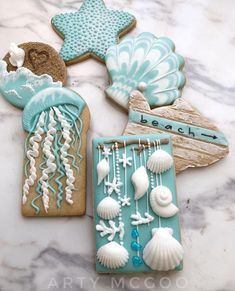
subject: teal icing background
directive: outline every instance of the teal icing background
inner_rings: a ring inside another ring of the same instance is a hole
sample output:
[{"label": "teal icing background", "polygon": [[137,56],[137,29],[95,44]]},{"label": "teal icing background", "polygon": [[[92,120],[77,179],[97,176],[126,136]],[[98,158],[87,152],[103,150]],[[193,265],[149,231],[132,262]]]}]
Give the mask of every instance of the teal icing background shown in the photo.
[{"label": "teal icing background", "polygon": [[[107,236],[102,238],[99,233],[95,228],[101,219],[96,212],[96,207],[101,200],[107,196],[103,190],[103,182],[97,187],[97,170],[96,168],[99,161],[99,152],[97,148],[97,144],[103,144],[104,141],[109,141],[114,140],[121,141],[136,140],[141,139],[154,141],[159,139],[168,138],[170,142],[166,145],[161,145],[161,148],[172,155],[172,148],[171,139],[169,134],[158,134],[156,135],[121,136],[113,137],[97,138],[93,140],[93,184],[94,206],[94,227],[96,242],[96,251],[104,244],[108,243]],[[134,171],[134,164],[132,160],[132,167],[127,167],[127,194],[131,199],[131,206],[122,207],[122,215],[125,226],[124,246],[127,250],[129,254],[129,259],[127,264],[122,268],[111,270],[103,266],[96,260],[96,270],[99,272],[109,272],[113,273],[118,272],[157,272],[150,269],[147,265],[143,264],[135,268],[132,263],[132,257],[136,255],[136,252],[131,249],[131,242],[135,240],[131,237],[131,230],[137,227],[131,225],[130,215],[135,213],[134,188],[131,182],[131,177]],[[158,227],[158,216],[152,211],[149,205],[149,211],[150,215],[154,216],[155,220],[148,225],[147,224],[139,226],[140,239],[140,243],[143,249],[146,244],[152,237],[151,230],[154,228]],[[175,181],[175,174],[173,166],[170,170],[162,174],[163,185],[167,186],[172,191],[173,199],[173,203],[177,206],[177,197]],[[174,231],[173,236],[180,242],[180,233],[179,216],[178,214],[170,218],[161,218],[161,227],[171,227]],[[146,210],[146,193],[139,201],[139,212],[143,215]],[[132,156],[132,152],[131,148],[134,146],[138,146],[138,144],[127,145],[127,156]],[[121,182],[124,182],[124,169],[120,163]],[[113,177],[112,172],[113,167],[111,159],[110,161],[110,181]],[[124,152],[124,148],[119,148],[119,157],[121,157]],[[124,197],[124,184],[121,188],[121,196]],[[118,233],[113,240],[119,242]],[[117,199],[117,194],[113,193],[111,197]],[[139,158],[137,155],[137,169],[139,164]],[[118,224],[118,217],[113,220]],[[178,269],[182,269],[182,264],[176,268]],[[111,144],[106,144],[107,148],[111,146]],[[149,177],[150,179],[150,173],[147,169]],[[148,157],[147,150],[146,151],[146,157]],[[107,223],[107,219],[103,221]],[[149,187],[149,193],[151,190]]]}]

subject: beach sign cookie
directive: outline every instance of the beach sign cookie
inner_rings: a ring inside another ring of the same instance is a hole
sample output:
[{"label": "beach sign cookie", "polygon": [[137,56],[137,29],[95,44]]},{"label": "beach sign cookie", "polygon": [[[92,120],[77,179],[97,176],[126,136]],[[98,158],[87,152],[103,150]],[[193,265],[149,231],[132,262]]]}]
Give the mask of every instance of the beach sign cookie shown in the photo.
[{"label": "beach sign cookie", "polygon": [[133,90],[140,90],[144,95],[151,108],[171,104],[179,97],[181,96],[181,91],[185,83],[185,77],[181,71],[184,64],[184,59],[179,55],[174,52],[175,48],[174,44],[170,39],[163,37],[157,38],[155,35],[145,32],[136,37],[125,37],[120,43],[109,48],[106,55],[106,64],[111,80],[111,85],[106,90],[107,96],[128,111],[128,105],[130,94]]},{"label": "beach sign cookie", "polygon": [[7,64],[7,72],[15,71],[19,68],[24,67],[30,70],[34,74],[39,76],[47,74],[52,78],[55,83],[59,81],[65,84],[67,77],[67,70],[64,62],[61,58],[56,50],[47,44],[39,42],[29,42],[16,45],[15,43],[11,43],[10,46],[9,51],[3,59]]},{"label": "beach sign cookie", "polygon": [[136,23],[135,17],[126,12],[107,9],[103,0],[84,0],[80,9],[75,12],[58,14],[52,18],[51,23],[54,30],[65,41],[60,51],[60,55],[67,65],[73,64],[84,60],[90,57],[92,57],[104,63],[107,49],[111,46],[117,43],[119,38],[135,27]]},{"label": "beach sign cookie", "polygon": [[129,105],[129,118],[128,123],[124,132],[125,135],[147,134],[170,133],[172,137],[173,148],[176,172],[177,174],[188,168],[204,167],[214,163],[225,157],[229,151],[228,143],[226,138],[223,133],[219,131],[215,125],[203,116],[186,101],[182,98],[177,99],[172,105],[160,107],[151,110],[149,104],[142,93],[138,91],[131,92],[131,94]]},{"label": "beach sign cookie", "polygon": [[180,240],[179,211],[177,203],[175,180],[174,163],[172,152],[171,138],[169,134],[157,134],[153,135],[142,135],[99,138],[93,140],[93,172],[94,214],[96,245],[96,270],[101,273],[124,272],[145,272],[178,270],[182,269],[183,249]]}]

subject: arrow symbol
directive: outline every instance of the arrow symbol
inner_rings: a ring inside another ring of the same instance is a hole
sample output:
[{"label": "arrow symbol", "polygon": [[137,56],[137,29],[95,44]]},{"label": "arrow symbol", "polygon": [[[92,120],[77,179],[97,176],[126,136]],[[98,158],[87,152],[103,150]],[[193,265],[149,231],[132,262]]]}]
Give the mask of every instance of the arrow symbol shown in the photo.
[{"label": "arrow symbol", "polygon": [[214,138],[212,139],[217,139],[218,137],[214,135],[203,134],[203,133],[200,135],[207,137]]}]

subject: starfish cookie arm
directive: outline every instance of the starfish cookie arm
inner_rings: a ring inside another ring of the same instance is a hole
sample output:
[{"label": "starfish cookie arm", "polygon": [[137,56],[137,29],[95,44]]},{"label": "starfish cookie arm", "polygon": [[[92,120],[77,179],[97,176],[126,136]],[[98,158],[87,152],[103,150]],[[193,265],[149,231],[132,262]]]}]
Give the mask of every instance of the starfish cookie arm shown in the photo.
[{"label": "starfish cookie arm", "polygon": [[134,16],[127,12],[126,12],[111,10],[110,13],[110,18],[112,26],[116,29],[117,33],[119,34],[129,28],[133,25],[135,24],[136,20]]},{"label": "starfish cookie arm", "polygon": [[66,13],[62,14],[59,14],[52,17],[51,21],[52,25],[56,31],[64,36],[65,34],[69,32],[68,22],[70,21],[74,13]]},{"label": "starfish cookie arm", "polygon": [[64,41],[64,42],[60,51],[60,55],[64,61],[71,61],[88,53],[88,49],[86,47],[82,47],[82,46],[78,44],[74,50],[74,47],[72,51],[71,47],[70,40],[65,38]]}]

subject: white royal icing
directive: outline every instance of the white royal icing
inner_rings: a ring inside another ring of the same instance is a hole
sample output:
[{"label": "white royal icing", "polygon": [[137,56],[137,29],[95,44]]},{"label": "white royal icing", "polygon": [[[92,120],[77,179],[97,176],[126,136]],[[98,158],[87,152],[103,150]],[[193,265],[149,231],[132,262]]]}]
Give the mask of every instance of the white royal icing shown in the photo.
[{"label": "white royal icing", "polygon": [[48,180],[49,176],[47,175],[55,172],[57,168],[55,161],[55,156],[53,153],[53,145],[54,137],[56,133],[56,122],[54,118],[54,112],[52,108],[50,111],[49,118],[49,122],[48,129],[44,144],[43,145],[43,152],[47,159],[46,163],[47,167],[47,168],[44,169],[42,173],[42,177],[40,179],[41,184],[41,188],[43,195],[42,199],[45,211],[47,212],[49,208],[49,199]]},{"label": "white royal icing", "polygon": [[61,154],[61,159],[65,168],[66,177],[67,177],[66,181],[66,185],[67,185],[65,189],[66,193],[66,199],[67,203],[72,204],[73,204],[72,193],[75,187],[74,186],[75,179],[73,171],[70,166],[68,158],[67,159],[68,154],[68,150],[69,150],[72,139],[71,140],[70,133],[71,127],[59,110],[59,109],[55,107],[54,109],[57,115],[58,119],[61,124],[62,129],[62,133],[64,140],[65,140],[63,145],[60,150]]},{"label": "white royal icing", "polygon": [[27,151],[26,155],[30,162],[30,174],[29,176],[25,181],[23,188],[23,196],[22,201],[24,205],[27,201],[27,195],[29,194],[29,190],[30,186],[33,186],[37,177],[35,164],[36,164],[35,160],[39,155],[39,143],[40,143],[42,139],[42,135],[44,132],[43,127],[45,123],[45,112],[42,112],[39,118],[34,135],[30,138],[29,143],[32,147],[32,148]]},{"label": "white royal icing", "polygon": [[10,49],[9,51],[10,55],[9,62],[14,66],[18,68],[22,67],[24,63],[25,57],[25,51],[17,46],[15,43],[11,43],[10,45]]}]

